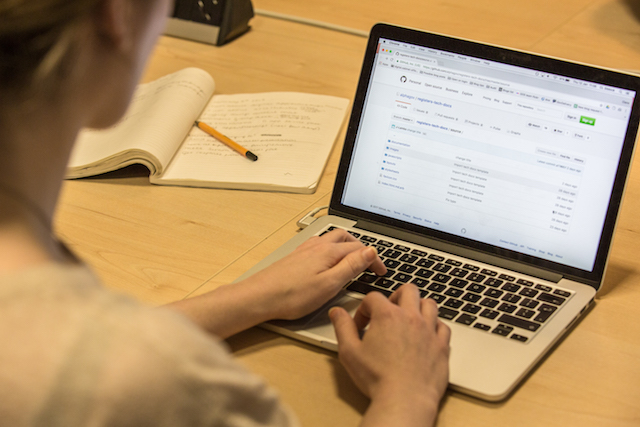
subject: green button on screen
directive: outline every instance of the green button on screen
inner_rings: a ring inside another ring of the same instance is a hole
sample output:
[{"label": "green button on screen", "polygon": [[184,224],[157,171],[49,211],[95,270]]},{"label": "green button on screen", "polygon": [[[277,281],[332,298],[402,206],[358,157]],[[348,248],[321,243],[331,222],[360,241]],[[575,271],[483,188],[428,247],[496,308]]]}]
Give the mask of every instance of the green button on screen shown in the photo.
[{"label": "green button on screen", "polygon": [[580,119],[580,123],[581,123],[593,126],[595,125],[595,119],[593,118],[588,117],[584,116],[581,116]]}]

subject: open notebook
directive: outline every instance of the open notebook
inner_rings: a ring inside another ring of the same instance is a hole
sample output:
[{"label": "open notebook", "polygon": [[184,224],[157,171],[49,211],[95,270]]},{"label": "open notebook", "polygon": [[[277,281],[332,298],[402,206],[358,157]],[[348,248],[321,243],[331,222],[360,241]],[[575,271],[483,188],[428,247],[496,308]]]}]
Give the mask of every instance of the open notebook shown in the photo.
[{"label": "open notebook", "polygon": [[336,349],[336,339],[326,311],[339,303],[353,310],[365,294],[374,290],[390,295],[401,283],[413,282],[425,297],[437,300],[440,316],[452,329],[450,387],[493,402],[505,398],[591,304],[602,283],[640,119],[637,98],[640,79],[617,72],[453,38],[379,24],[371,32],[329,211],[246,274],[251,274],[285,255],[307,238],[338,226],[347,229],[365,243],[376,246],[389,271],[385,278],[364,272],[319,311],[295,322],[270,322],[266,327],[326,348]]}]

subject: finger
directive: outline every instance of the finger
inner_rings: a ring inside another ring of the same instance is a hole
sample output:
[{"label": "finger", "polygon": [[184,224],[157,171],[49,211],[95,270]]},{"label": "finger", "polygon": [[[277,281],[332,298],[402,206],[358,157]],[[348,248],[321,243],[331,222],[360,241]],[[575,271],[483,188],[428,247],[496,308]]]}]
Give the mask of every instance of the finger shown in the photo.
[{"label": "finger", "polygon": [[415,285],[411,284],[404,284],[390,296],[390,301],[404,308],[412,308],[421,311],[421,301],[418,289]]},{"label": "finger", "polygon": [[378,255],[378,253],[375,249],[370,247],[373,251],[375,256],[373,260],[369,266],[368,267],[370,270],[379,276],[384,276],[387,272],[387,268],[384,264],[383,262]]},{"label": "finger", "polygon": [[358,329],[354,321],[347,312],[347,311],[340,307],[333,307],[327,312],[335,330],[339,348],[342,348],[354,346],[359,340],[359,334]]},{"label": "finger", "polygon": [[329,274],[333,276],[335,280],[344,283],[353,278],[369,267],[375,268],[374,273],[382,275],[386,273],[386,269],[378,257],[375,249],[371,247],[359,247],[354,250],[351,243],[345,244],[336,247],[337,256],[343,258],[331,269],[326,271],[325,274]]},{"label": "finger", "polygon": [[362,302],[354,314],[353,320],[358,330],[363,330],[369,324],[374,312],[382,308],[386,304],[390,304],[389,300],[382,294],[374,291],[369,293],[362,301]]},{"label": "finger", "polygon": [[436,331],[437,335],[442,341],[448,345],[450,342],[451,334],[451,328],[439,319],[437,321],[437,327]]},{"label": "finger", "polygon": [[312,247],[327,241],[335,243],[348,242],[360,242],[359,240],[349,233],[342,229],[335,229],[330,232],[320,235],[313,236],[308,239],[297,247],[302,248]]},{"label": "finger", "polygon": [[436,301],[430,298],[426,298],[421,300],[421,312],[424,318],[432,324],[437,327],[438,317],[438,307]]},{"label": "finger", "polygon": [[344,242],[360,242],[360,240],[355,237],[351,234],[345,230],[337,228],[332,231],[321,236],[321,239],[326,240],[337,243]]}]

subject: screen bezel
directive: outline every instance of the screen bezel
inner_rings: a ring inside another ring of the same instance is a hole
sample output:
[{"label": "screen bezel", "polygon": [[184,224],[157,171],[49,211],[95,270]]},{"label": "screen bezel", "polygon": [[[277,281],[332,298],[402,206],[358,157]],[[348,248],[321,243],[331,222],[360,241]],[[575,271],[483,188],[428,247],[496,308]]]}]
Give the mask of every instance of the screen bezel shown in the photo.
[{"label": "screen bezel", "polygon": [[[451,37],[383,24],[376,24],[371,31],[356,92],[330,205],[330,213],[353,219],[361,219],[372,223],[381,224],[452,244],[460,247],[473,249],[488,255],[542,269],[590,285],[598,290],[602,281],[629,170],[640,119],[640,108],[638,98],[640,91],[640,77],[572,62]],[[342,204],[349,169],[371,77],[380,38],[412,44],[522,67],[542,72],[551,73],[630,90],[636,92],[613,186],[609,207],[606,213],[599,246],[596,255],[593,270],[588,271],[483,243],[462,237],[376,214]]]}]

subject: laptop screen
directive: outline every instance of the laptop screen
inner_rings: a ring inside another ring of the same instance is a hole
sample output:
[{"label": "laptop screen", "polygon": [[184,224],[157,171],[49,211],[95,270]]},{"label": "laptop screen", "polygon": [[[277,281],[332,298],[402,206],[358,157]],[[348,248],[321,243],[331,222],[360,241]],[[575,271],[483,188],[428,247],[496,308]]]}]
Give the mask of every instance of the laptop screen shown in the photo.
[{"label": "laptop screen", "polygon": [[505,249],[518,256],[531,257],[586,271],[594,269],[627,134],[636,92],[626,88],[490,59],[449,50],[380,37],[375,48],[364,98],[361,105],[350,160],[341,195],[342,205],[375,215],[479,244],[484,247]]}]

